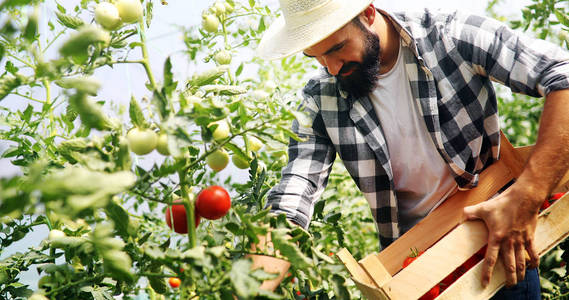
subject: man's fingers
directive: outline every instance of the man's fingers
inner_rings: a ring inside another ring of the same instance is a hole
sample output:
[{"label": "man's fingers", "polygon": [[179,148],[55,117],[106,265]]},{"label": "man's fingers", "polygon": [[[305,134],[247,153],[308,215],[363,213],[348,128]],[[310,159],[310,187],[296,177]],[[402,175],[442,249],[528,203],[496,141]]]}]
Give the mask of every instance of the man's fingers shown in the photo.
[{"label": "man's fingers", "polygon": [[480,204],[469,206],[463,208],[463,215],[466,220],[468,220],[481,219],[482,217],[480,213],[480,205],[484,203],[480,203]]},{"label": "man's fingers", "polygon": [[482,275],[482,286],[485,287],[487,286],[491,278],[493,271],[495,265],[497,260],[500,246],[497,242],[490,241],[487,249],[483,266]]},{"label": "man's fingers", "polygon": [[506,286],[512,286],[517,283],[516,262],[516,255],[513,242],[509,239],[505,239],[501,244],[500,254],[503,261],[506,278]]},{"label": "man's fingers", "polygon": [[536,268],[539,266],[539,262],[540,260],[538,251],[534,242],[533,239],[526,239],[525,246],[526,250],[529,255],[530,260],[529,261],[529,267],[532,268]]},{"label": "man's fingers", "polygon": [[516,264],[517,280],[520,281],[524,280],[525,275],[526,263],[526,252],[524,246],[521,242],[517,242],[515,245],[515,254]]}]

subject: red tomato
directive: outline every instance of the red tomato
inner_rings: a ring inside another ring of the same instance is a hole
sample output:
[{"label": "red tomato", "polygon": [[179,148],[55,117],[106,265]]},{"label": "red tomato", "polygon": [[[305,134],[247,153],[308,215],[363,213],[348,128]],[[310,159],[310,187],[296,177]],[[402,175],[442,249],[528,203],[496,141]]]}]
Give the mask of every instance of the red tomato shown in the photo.
[{"label": "red tomato", "polygon": [[440,293],[440,289],[438,285],[436,285],[430,290],[418,299],[421,300],[431,300],[436,298]]},{"label": "red tomato", "polygon": [[181,282],[181,280],[179,278],[175,277],[170,277],[169,279],[169,283],[172,288],[178,288],[180,286]]},{"label": "red tomato", "polygon": [[[172,229],[172,216],[174,221],[174,231],[178,233],[184,234],[188,233],[187,218],[185,207],[181,203],[176,205],[172,205],[171,208],[165,209],[165,217],[167,225]],[[198,226],[200,222],[200,216],[197,214],[195,214],[195,226]]]},{"label": "red tomato", "polygon": [[207,219],[212,220],[218,219],[226,215],[229,210],[231,206],[231,202],[230,197],[227,191],[223,188],[219,186],[210,186],[200,192],[197,198],[196,203],[196,208],[199,215]]},{"label": "red tomato", "polygon": [[548,206],[549,208],[551,204],[550,204],[549,200],[545,199],[540,208],[540,210],[544,210],[548,208]]},{"label": "red tomato", "polygon": [[557,200],[561,198],[566,193],[561,192],[563,193],[557,193],[551,196],[549,200]]},{"label": "red tomato", "polygon": [[408,257],[407,256],[403,262],[402,267],[404,268],[406,267],[413,262],[416,258],[424,253],[424,251],[418,252],[417,251],[414,247],[411,251],[412,252]]}]

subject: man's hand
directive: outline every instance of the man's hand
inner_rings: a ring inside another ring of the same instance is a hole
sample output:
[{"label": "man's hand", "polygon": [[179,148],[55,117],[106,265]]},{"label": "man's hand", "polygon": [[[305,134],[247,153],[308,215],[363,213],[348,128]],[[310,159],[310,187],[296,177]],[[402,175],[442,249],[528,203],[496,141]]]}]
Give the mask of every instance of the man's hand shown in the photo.
[{"label": "man's hand", "polygon": [[488,247],[485,258],[482,281],[483,287],[488,284],[499,255],[504,262],[507,284],[512,285],[523,279],[526,267],[524,249],[530,255],[530,267],[538,267],[539,260],[534,243],[534,236],[539,208],[543,202],[569,168],[569,90],[559,90],[550,92],[547,96],[540,122],[537,142],[521,174],[515,183],[499,196],[477,205],[464,208],[464,215],[470,219],[483,219],[489,231]]},{"label": "man's hand", "polygon": [[506,273],[506,285],[511,286],[524,279],[526,267],[526,250],[529,255],[529,268],[537,267],[539,263],[539,257],[534,244],[534,236],[539,208],[543,200],[534,198],[534,194],[515,184],[497,197],[482,203],[464,208],[465,217],[469,219],[483,219],[489,231],[488,246],[483,267],[482,284],[485,288],[489,282],[498,258],[502,259]]}]

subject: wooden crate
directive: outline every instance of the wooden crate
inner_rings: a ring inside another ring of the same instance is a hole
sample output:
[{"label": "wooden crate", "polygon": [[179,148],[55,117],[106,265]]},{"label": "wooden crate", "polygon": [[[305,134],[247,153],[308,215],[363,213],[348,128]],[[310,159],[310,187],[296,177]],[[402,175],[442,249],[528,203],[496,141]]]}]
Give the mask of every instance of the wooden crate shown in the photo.
[{"label": "wooden crate", "polygon": [[[420,222],[389,246],[378,253],[371,254],[359,261],[355,260],[346,248],[339,251],[337,256],[347,268],[353,280],[364,296],[370,299],[418,299],[452,272],[486,244],[488,232],[483,221],[465,221],[461,211],[463,207],[479,203],[489,199],[512,180],[518,177],[527,158],[531,152],[531,147],[514,148],[502,134],[501,139],[500,159],[481,173],[478,188],[466,191],[460,191],[446,201]],[[535,236],[535,242],[541,256],[565,239],[569,234],[569,193],[539,215]],[[437,299],[487,299],[496,293],[505,283],[505,273],[501,259],[496,265],[490,284],[482,289],[481,282],[482,261],[472,268],[437,297]],[[425,252],[406,268],[402,270],[402,264],[412,248]],[[563,178],[554,192],[566,192],[569,187],[569,171]]]}]

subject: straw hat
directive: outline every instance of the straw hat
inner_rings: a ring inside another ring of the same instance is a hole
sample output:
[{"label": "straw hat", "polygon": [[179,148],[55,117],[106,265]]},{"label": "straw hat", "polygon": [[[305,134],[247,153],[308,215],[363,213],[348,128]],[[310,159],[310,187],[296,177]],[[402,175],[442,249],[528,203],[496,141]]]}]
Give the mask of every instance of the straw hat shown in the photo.
[{"label": "straw hat", "polygon": [[266,59],[275,59],[282,58],[303,50],[323,40],[345,25],[366,8],[373,0],[279,0],[282,13],[266,31],[263,36],[257,49],[259,56]]}]

